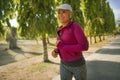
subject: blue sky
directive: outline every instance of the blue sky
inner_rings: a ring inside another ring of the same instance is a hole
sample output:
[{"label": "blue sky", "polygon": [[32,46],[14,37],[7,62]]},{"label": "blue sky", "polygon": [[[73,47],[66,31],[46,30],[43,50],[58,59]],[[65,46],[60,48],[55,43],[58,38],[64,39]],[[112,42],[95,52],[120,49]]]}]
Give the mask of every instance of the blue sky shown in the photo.
[{"label": "blue sky", "polygon": [[112,8],[115,15],[115,19],[120,19],[120,0],[107,0],[109,3],[111,7]]}]

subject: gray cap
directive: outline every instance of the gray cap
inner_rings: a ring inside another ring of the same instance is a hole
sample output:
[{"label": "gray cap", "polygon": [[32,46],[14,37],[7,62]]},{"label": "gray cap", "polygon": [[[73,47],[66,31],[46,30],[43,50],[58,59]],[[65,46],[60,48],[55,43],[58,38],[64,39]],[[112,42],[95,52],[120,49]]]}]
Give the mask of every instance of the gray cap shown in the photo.
[{"label": "gray cap", "polygon": [[56,10],[62,9],[67,10],[69,10],[71,13],[72,11],[72,9],[70,5],[68,4],[63,4],[56,8]]}]

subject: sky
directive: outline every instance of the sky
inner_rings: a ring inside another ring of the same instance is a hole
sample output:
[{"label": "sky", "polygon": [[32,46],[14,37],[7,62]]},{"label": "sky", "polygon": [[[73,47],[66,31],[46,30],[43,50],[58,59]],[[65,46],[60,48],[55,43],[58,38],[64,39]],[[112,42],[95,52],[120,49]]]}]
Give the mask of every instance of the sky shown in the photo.
[{"label": "sky", "polygon": [[113,10],[115,17],[115,19],[119,19],[120,21],[120,0],[106,0],[109,2],[110,6]]},{"label": "sky", "polygon": [[10,19],[10,23],[12,27],[18,27],[18,23],[16,18],[15,18],[11,20]]}]

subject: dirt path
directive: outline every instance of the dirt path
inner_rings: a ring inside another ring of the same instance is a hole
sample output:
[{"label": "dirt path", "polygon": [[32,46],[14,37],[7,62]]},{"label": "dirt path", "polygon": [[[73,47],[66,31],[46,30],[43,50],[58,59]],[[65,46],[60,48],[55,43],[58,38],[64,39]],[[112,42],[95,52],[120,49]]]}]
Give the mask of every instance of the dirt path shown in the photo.
[{"label": "dirt path", "polygon": [[[0,80],[52,80],[52,78],[57,75],[58,75],[59,71],[59,57],[57,58],[53,58],[51,55],[51,50],[55,47],[52,45],[48,45],[49,58],[51,62],[45,63],[41,62],[43,61],[43,50],[41,41],[38,42],[39,44],[36,43],[36,41],[32,40],[31,41],[25,40],[22,40],[18,41],[18,46],[22,49],[10,50],[6,50],[4,49],[8,47],[8,45],[4,42],[0,44],[0,66],[1,64],[0,69]],[[90,46],[89,50],[86,52],[84,52],[84,56],[86,57],[93,53],[94,52],[98,49],[102,47],[106,42],[110,41],[110,39],[109,39],[105,41],[100,43],[95,44]],[[54,42],[52,43],[53,45],[55,41],[54,39],[50,42]]]}]

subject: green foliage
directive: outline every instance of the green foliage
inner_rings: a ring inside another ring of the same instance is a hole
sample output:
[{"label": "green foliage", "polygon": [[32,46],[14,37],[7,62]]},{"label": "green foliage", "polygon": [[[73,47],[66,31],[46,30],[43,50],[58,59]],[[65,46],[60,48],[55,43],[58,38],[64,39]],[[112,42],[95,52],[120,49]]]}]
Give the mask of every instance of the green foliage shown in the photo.
[{"label": "green foliage", "polygon": [[82,0],[81,2],[82,10],[84,15],[85,27],[85,31],[88,36],[95,36],[107,34],[113,33],[115,28],[115,20],[113,12],[109,5],[110,4],[105,1],[107,0]]},{"label": "green foliage", "polygon": [[2,36],[3,38],[5,31],[6,33],[6,27],[9,28],[11,28],[11,24],[10,24],[9,20],[14,18],[16,15],[15,16],[16,8],[16,7],[13,1],[17,1],[15,0],[0,0],[0,36]]},{"label": "green foliage", "polygon": [[48,33],[47,34],[51,35],[55,34],[55,32],[57,24],[57,20],[55,16],[55,1],[51,0],[42,0],[44,1],[38,0],[29,0],[23,1],[25,0],[20,0],[20,4],[19,7],[18,12],[20,15],[18,17],[18,21],[20,25],[21,31],[21,35],[23,36],[36,37],[40,37],[38,36],[44,34]]},{"label": "green foliage", "polygon": [[[92,35],[92,36],[96,35],[100,35],[109,34],[113,33],[115,29],[115,18],[113,12],[113,11],[110,7],[108,2],[105,1],[107,0],[0,0],[0,34],[1,36],[4,35],[5,31],[5,27],[7,27],[11,28],[11,24],[10,24],[9,20],[15,18],[16,16],[19,23],[19,31],[21,34],[21,36],[32,38],[41,37],[42,34],[46,34],[49,36],[54,36],[56,31],[56,28],[58,24],[56,17],[55,9],[56,7],[57,6],[63,3],[67,3],[71,5],[73,9],[73,14],[72,20],[77,21],[83,28],[85,32],[88,36]],[[17,12],[18,14],[15,13]]]},{"label": "green foliage", "polygon": [[5,31],[3,26],[2,25],[1,21],[0,24],[0,37],[3,37]]}]

